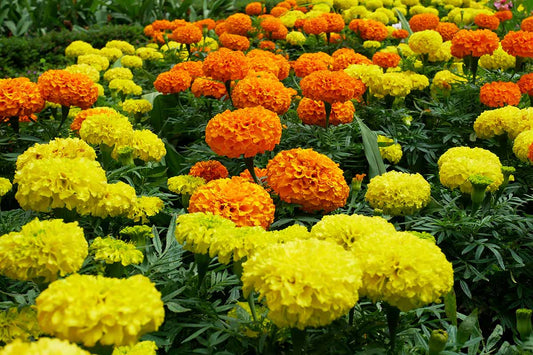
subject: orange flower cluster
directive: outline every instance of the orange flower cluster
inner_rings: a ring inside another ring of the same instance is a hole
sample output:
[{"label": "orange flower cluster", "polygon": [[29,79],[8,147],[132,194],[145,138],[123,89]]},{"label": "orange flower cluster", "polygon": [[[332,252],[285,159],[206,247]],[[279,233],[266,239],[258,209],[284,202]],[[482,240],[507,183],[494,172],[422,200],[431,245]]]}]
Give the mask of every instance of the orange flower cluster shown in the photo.
[{"label": "orange flower cluster", "polygon": [[247,4],[245,8],[245,13],[250,16],[257,16],[265,13],[266,11],[266,7],[260,2],[252,2],[248,4]]},{"label": "orange flower cluster", "polygon": [[[268,187],[263,186],[264,183],[266,186],[267,172],[266,168],[262,169],[257,167],[254,167],[254,171],[256,176],[260,182],[267,192],[271,191],[272,190]],[[250,182],[255,182],[248,169],[245,170],[238,175]]]},{"label": "orange flower cluster", "polygon": [[159,74],[154,82],[154,86],[156,90],[164,94],[173,94],[185,91],[190,87],[192,79],[190,74],[184,70],[172,70]]},{"label": "orange flower cluster", "polygon": [[513,15],[511,11],[509,10],[500,10],[495,13],[494,16],[499,17],[497,18],[501,21],[499,22],[507,21],[513,18]]},{"label": "orange flower cluster", "polygon": [[219,36],[223,33],[224,33],[228,32],[225,21],[224,20],[220,20],[222,21],[217,22],[214,30],[216,35]]},{"label": "orange flower cluster", "polygon": [[408,37],[409,36],[409,32],[407,30],[401,29],[395,29],[391,34],[392,37],[398,39],[404,39]]},{"label": "orange flower cluster", "polygon": [[314,100],[327,102],[329,103],[340,102],[344,102],[355,98],[359,100],[365,91],[367,86],[360,80],[351,77],[343,71],[339,71],[333,72],[325,70],[314,72],[302,79],[300,83],[303,95]]},{"label": "orange flower cluster", "polygon": [[274,40],[280,40],[285,39],[286,35],[288,34],[288,30],[278,18],[272,17],[267,17],[262,20],[260,24],[261,27],[266,34],[267,38]]},{"label": "orange flower cluster", "polygon": [[216,27],[216,23],[213,19],[207,18],[206,19],[202,19],[194,22],[194,26],[195,25],[203,31],[204,28],[207,28],[207,30],[212,30]]},{"label": "orange flower cluster", "polygon": [[79,73],[71,73],[65,70],[48,70],[41,75],[38,80],[38,84],[41,95],[44,100],[65,106],[77,106],[84,110],[88,108],[98,99],[98,88],[94,83],[87,75]]},{"label": "orange flower cluster", "polygon": [[[250,64],[250,70],[261,71],[266,71],[274,73],[278,78],[280,80],[285,80],[289,75],[291,66],[290,65],[286,58],[279,54],[275,54],[271,52],[263,50],[258,49],[254,49],[248,52],[246,56],[249,60]],[[275,66],[271,66],[271,61],[275,62]],[[270,68],[266,68],[267,62],[269,67]],[[261,61],[265,65],[260,65]],[[274,68],[277,67],[278,69]]]},{"label": "orange flower cluster", "polygon": [[260,153],[272,150],[280,142],[282,129],[280,119],[277,114],[258,105],[257,107],[245,108],[232,111],[226,110],[225,112],[218,114],[209,121],[206,128],[206,142],[215,153],[232,158],[237,158],[243,155],[246,157],[252,157]]},{"label": "orange flower cluster", "polygon": [[417,32],[427,30],[435,30],[439,24],[440,19],[437,15],[428,13],[423,13],[421,14],[417,14],[412,17],[409,21],[409,26],[413,32]]},{"label": "orange flower cluster", "polygon": [[480,101],[485,105],[491,107],[502,107],[506,105],[516,106],[520,102],[521,94],[519,86],[517,84],[510,82],[502,82],[498,81],[496,82],[488,83],[483,85],[480,90]]},{"label": "orange flower cluster", "polygon": [[198,212],[211,213],[215,215],[219,215],[232,221],[238,226],[260,226],[267,229],[274,220],[275,207],[273,201],[268,192],[259,185],[248,181],[240,177],[234,177],[230,179],[228,178],[213,180],[198,188],[193,194],[190,199],[188,210],[191,213]]},{"label": "orange flower cluster", "polygon": [[240,13],[236,13],[228,17],[227,18],[224,23],[226,28],[227,32],[231,34],[235,34],[243,36],[247,36],[248,32],[252,29],[252,21],[249,15]]},{"label": "orange flower cluster", "polygon": [[397,67],[401,59],[401,58],[398,54],[394,53],[381,52],[377,52],[373,55],[372,60],[373,64],[375,64],[385,69],[390,68]]},{"label": "orange flower cluster", "polygon": [[280,17],[284,14],[289,11],[287,8],[280,6],[276,6],[271,9],[270,14],[275,17]]},{"label": "orange flower cluster", "polygon": [[[304,124],[315,125],[325,127],[326,119],[326,112],[324,103],[321,101],[317,101],[307,98],[303,98],[300,102],[297,109],[298,116]],[[351,101],[347,101],[345,102],[336,102],[332,104],[332,109],[329,122],[330,125],[338,125],[352,122],[354,118],[355,108]]]},{"label": "orange flower cluster", "polygon": [[369,19],[355,19],[350,22],[349,28],[360,36],[363,40],[367,40],[382,41],[386,39],[388,35],[388,30],[386,26],[382,23],[378,21]]},{"label": "orange flower cluster", "polygon": [[533,162],[533,143],[529,146],[528,157],[529,161],[532,162]]},{"label": "orange flower cluster", "polygon": [[171,71],[180,70],[184,70],[189,73],[190,77],[191,75],[192,80],[197,79],[195,78],[204,76],[203,69],[202,70],[203,65],[201,61],[186,61],[184,62],[178,63],[174,65],[171,69]]},{"label": "orange flower cluster", "polygon": [[173,31],[171,36],[168,37],[173,40],[179,43],[186,44],[190,44],[197,43],[201,41],[203,36],[202,30],[196,25],[189,23],[184,25],[177,28]]},{"label": "orange flower cluster", "polygon": [[523,19],[521,23],[521,30],[529,32],[533,32],[533,16],[530,16],[530,17]]},{"label": "orange flower cluster", "polygon": [[12,79],[0,80],[0,118],[18,117],[25,116],[29,116],[34,113],[39,112],[44,108],[45,102],[40,92],[37,84],[32,82],[27,78],[16,78]]},{"label": "orange flower cluster", "polygon": [[247,50],[250,46],[250,42],[247,37],[234,34],[224,33],[220,35],[219,39],[222,46],[236,51],[243,51]]},{"label": "orange flower cluster", "polygon": [[502,47],[508,54],[519,57],[533,57],[533,32],[521,31],[509,31],[501,42]]},{"label": "orange flower cluster", "polygon": [[147,25],[144,29],[144,34],[149,37],[151,37],[154,42],[162,44],[166,43],[165,36],[171,36],[173,31],[182,26],[186,25],[188,22],[182,19],[177,19],[172,21],[166,20],[156,20],[151,24]]},{"label": "orange flower cluster", "polygon": [[517,83],[520,89],[521,93],[525,93],[529,95],[529,96],[533,96],[533,73],[528,73],[530,74],[525,74],[521,76]]},{"label": "orange flower cluster", "polygon": [[331,56],[326,53],[322,52],[317,52],[315,53],[304,53],[295,61],[292,64],[296,76],[303,78],[316,71],[327,70],[332,69],[333,59]]},{"label": "orange flower cluster", "polygon": [[344,19],[343,19],[342,15],[335,13],[324,13],[320,16],[325,19],[327,23],[327,27],[325,31],[327,33],[336,33],[340,32],[344,29],[345,25]]},{"label": "orange flower cluster", "polygon": [[206,75],[216,80],[223,82],[234,80],[243,79],[246,75],[249,69],[247,59],[242,51],[235,51],[225,48],[220,48],[219,50],[211,53],[203,60],[203,70]]},{"label": "orange flower cluster", "polygon": [[287,112],[290,106],[292,98],[298,93],[292,88],[287,88],[279,81],[261,77],[247,76],[236,84],[232,91],[232,97],[233,105],[238,108],[261,106],[278,114],[281,115]]},{"label": "orange flower cluster", "polygon": [[454,36],[459,30],[458,26],[454,23],[444,22],[440,22],[436,28],[435,30],[440,34],[444,42],[445,41],[451,41]]},{"label": "orange flower cluster", "polygon": [[267,165],[267,183],[283,201],[300,205],[305,212],[314,212],[321,211],[328,213],[345,205],[349,192],[349,188],[343,176],[343,172],[336,163],[326,156],[311,149],[303,149],[299,148],[279,152]]},{"label": "orange flower cluster", "polygon": [[120,116],[120,114],[115,110],[109,107],[97,107],[80,111],[75,117],[70,127],[72,131],[79,131],[83,122],[90,116],[95,115],[105,114],[108,116],[113,116],[115,115]]},{"label": "orange flower cluster", "polygon": [[499,39],[496,33],[486,29],[480,30],[464,30],[464,29],[457,32],[452,39],[451,52],[454,57],[461,58],[470,55],[474,57],[480,57],[486,54],[491,55],[498,47],[499,43]]},{"label": "orange flower cluster", "polygon": [[199,96],[209,97],[217,99],[220,99],[225,96],[227,97],[227,90],[224,84],[218,81],[213,80],[209,78],[203,77],[199,77],[194,80],[191,86],[191,91],[195,97],[201,97]]},{"label": "orange flower cluster", "polygon": [[362,54],[356,53],[353,49],[349,48],[342,48],[337,50],[332,54],[333,62],[333,66],[332,70],[335,71],[346,69],[349,65],[356,64],[368,64],[368,65],[372,64],[372,61]]},{"label": "orange flower cluster", "polygon": [[319,17],[311,18],[306,19],[304,23],[303,24],[303,29],[305,33],[313,35],[318,35],[326,32],[328,28],[328,23],[327,21],[324,17],[320,16]]},{"label": "orange flower cluster", "polygon": [[480,28],[483,28],[491,30],[496,30],[499,26],[500,22],[499,18],[494,15],[489,15],[483,13],[477,14],[474,19],[474,23]]},{"label": "orange flower cluster", "polygon": [[214,160],[210,160],[206,161],[201,161],[194,164],[189,171],[189,175],[203,178],[207,182],[218,179],[227,178],[229,174],[227,168],[223,164],[218,161]]}]

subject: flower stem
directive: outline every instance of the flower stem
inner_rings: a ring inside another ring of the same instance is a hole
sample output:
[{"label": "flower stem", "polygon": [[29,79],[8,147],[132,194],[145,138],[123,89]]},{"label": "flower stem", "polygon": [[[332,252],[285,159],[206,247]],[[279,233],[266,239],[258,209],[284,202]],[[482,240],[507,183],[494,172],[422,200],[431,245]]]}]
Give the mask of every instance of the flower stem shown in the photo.
[{"label": "flower stem", "polygon": [[56,135],[58,135],[59,131],[63,125],[67,118],[70,110],[70,107],[68,106],[62,106],[61,109],[61,120],[59,125],[57,129]]},{"label": "flower stem", "polygon": [[389,330],[390,345],[392,353],[395,353],[396,337],[397,330],[399,322],[400,316],[400,310],[396,307],[385,304],[384,308],[386,312],[386,316]]},{"label": "flower stem", "polygon": [[195,252],[194,256],[197,268],[198,278],[198,285],[197,287],[199,291],[200,289],[207,272],[209,264],[211,259],[208,254],[196,254]]},{"label": "flower stem", "polygon": [[254,292],[253,290],[249,292],[248,299],[247,299],[251,312],[253,321],[256,322],[257,322],[257,316],[255,306],[255,301]]},{"label": "flower stem", "polygon": [[291,337],[293,345],[293,352],[291,352],[295,355],[300,355],[305,353],[306,343],[306,332],[305,330],[301,330],[297,328],[291,328]]},{"label": "flower stem", "polygon": [[259,179],[257,178],[254,167],[254,157],[244,157],[244,160],[245,164],[253,179],[256,184],[260,185]]},{"label": "flower stem", "polygon": [[329,124],[332,108],[332,107],[331,103],[327,102],[324,101],[326,115],[325,128],[327,130],[328,130]]}]

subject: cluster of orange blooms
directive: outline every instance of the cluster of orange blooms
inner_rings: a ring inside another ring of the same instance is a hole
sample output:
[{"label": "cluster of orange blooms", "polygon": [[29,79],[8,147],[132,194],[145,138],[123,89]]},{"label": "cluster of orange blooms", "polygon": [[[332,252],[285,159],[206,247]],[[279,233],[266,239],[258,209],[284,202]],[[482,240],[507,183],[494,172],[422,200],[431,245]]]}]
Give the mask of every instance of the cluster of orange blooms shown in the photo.
[{"label": "cluster of orange blooms", "polygon": [[214,79],[225,83],[234,80],[243,79],[249,71],[248,62],[243,52],[235,51],[225,48],[220,48],[218,51],[210,53],[203,61],[203,71],[205,75]]},{"label": "cluster of orange blooms", "polygon": [[187,44],[191,44],[200,42],[202,38],[202,32],[204,28],[210,29],[214,29],[216,24],[214,20],[210,19],[205,19],[190,23],[182,19],[178,19],[171,21],[165,19],[163,20],[157,20],[144,27],[144,34],[149,37],[156,43],[163,44],[167,42],[167,40],[173,40],[179,43]]},{"label": "cluster of orange blooms", "polygon": [[292,62],[292,67],[296,76],[301,77],[305,77],[313,72],[323,70],[331,70],[333,63],[333,58],[326,53],[322,52],[317,52],[315,53],[302,53],[296,61]]},{"label": "cluster of orange blooms", "polygon": [[401,58],[398,54],[394,53],[381,52],[377,52],[373,55],[372,60],[373,64],[375,64],[385,69],[389,68],[393,68],[398,66],[401,60]]},{"label": "cluster of orange blooms", "polygon": [[498,48],[499,43],[499,39],[496,33],[486,29],[480,30],[463,30],[465,29],[459,31],[453,36],[451,50],[452,55],[458,58],[462,58],[466,56],[479,57],[487,54],[490,55]]},{"label": "cluster of orange blooms", "polygon": [[352,99],[356,99],[360,100],[363,94],[366,90],[366,85],[360,80],[351,77],[343,71],[335,71],[319,70],[321,71],[316,71],[303,78],[300,83],[303,95],[317,101],[323,101],[331,104],[335,102],[344,102]]},{"label": "cluster of orange blooms", "polygon": [[517,84],[510,82],[502,82],[498,81],[496,82],[488,83],[483,85],[480,90],[480,101],[485,105],[491,107],[502,107],[508,105],[515,106],[519,104],[521,96],[521,92],[519,87]]},{"label": "cluster of orange blooms", "polygon": [[440,19],[437,15],[428,13],[424,13],[422,14],[417,14],[411,17],[409,21],[409,26],[413,32],[417,32],[427,30],[435,30],[440,23]]},{"label": "cluster of orange blooms", "polygon": [[159,74],[153,84],[156,90],[164,94],[174,94],[185,91],[190,87],[192,79],[191,75],[185,70],[171,70]]},{"label": "cluster of orange blooms", "polygon": [[218,161],[214,160],[209,160],[207,161],[200,161],[196,163],[191,167],[189,171],[189,175],[203,178],[207,182],[214,180],[228,177],[229,173],[227,169],[223,164]]},{"label": "cluster of orange blooms", "polygon": [[440,34],[443,39],[443,41],[451,41],[454,36],[459,30],[458,26],[454,23],[446,22],[440,22],[436,28],[435,30]]},{"label": "cluster of orange blooms", "polygon": [[[303,123],[311,125],[317,125],[323,127],[325,126],[326,116],[325,104],[321,101],[317,101],[307,98],[303,98],[299,103],[297,110],[298,117],[300,118]],[[345,102],[337,102],[333,103],[330,117],[329,124],[334,125],[344,124],[352,122],[354,118],[355,108],[351,101],[347,101]]]},{"label": "cluster of orange blooms", "polygon": [[356,33],[364,40],[383,41],[388,37],[388,30],[386,26],[382,23],[378,21],[370,19],[354,19],[349,24],[349,29]]},{"label": "cluster of orange blooms", "polygon": [[533,96],[533,73],[528,73],[530,74],[526,74],[522,75],[520,79],[518,80],[517,85],[519,86],[521,93],[525,94],[523,93],[530,95],[528,96]]},{"label": "cluster of orange blooms", "polygon": [[488,29],[491,30],[495,30],[499,27],[500,23],[500,19],[496,16],[482,13],[477,15],[476,15],[474,19],[474,23],[480,28]]},{"label": "cluster of orange blooms", "polygon": [[39,77],[38,82],[40,93],[44,100],[65,106],[76,106],[85,109],[89,108],[98,98],[98,88],[87,75],[78,73],[71,73],[65,70],[48,70]]},{"label": "cluster of orange blooms", "polygon": [[533,32],[524,31],[520,30],[521,31],[509,31],[505,36],[501,42],[502,48],[509,54],[516,57],[522,57],[533,58]]},{"label": "cluster of orange blooms", "polygon": [[25,78],[16,78],[10,79],[0,80],[0,121],[13,117],[24,118],[30,116],[35,113],[39,112],[44,108],[45,102],[39,90],[38,85]]},{"label": "cluster of orange blooms", "polygon": [[349,48],[340,48],[334,52],[331,56],[333,60],[333,66],[332,70],[336,71],[346,69],[349,65],[356,64],[364,64],[369,65],[373,64],[371,60],[365,56],[359,53],[356,53],[353,49]]}]

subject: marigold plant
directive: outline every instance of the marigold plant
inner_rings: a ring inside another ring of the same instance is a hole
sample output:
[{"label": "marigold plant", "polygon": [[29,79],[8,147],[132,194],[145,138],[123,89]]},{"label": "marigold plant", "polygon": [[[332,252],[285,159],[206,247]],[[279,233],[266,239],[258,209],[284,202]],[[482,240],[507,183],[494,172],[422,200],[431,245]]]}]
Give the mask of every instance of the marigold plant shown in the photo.
[{"label": "marigold plant", "polygon": [[0,120],[3,118],[29,116],[34,113],[40,112],[44,107],[45,101],[41,95],[38,85],[32,82],[27,78],[15,78],[13,79],[0,80]]},{"label": "marigold plant", "polygon": [[458,58],[462,58],[466,56],[479,57],[486,54],[491,54],[498,48],[499,40],[497,34],[487,29],[479,30],[466,30],[464,29],[457,32],[452,39],[451,54]]},{"label": "marigold plant", "polygon": [[366,85],[360,80],[351,77],[343,71],[330,72],[330,71],[321,70],[310,74],[301,80],[300,85],[302,90],[302,94],[307,97],[317,101],[323,101],[328,103],[341,102],[345,102],[353,98],[360,99],[366,90]]},{"label": "marigold plant", "polygon": [[409,21],[409,26],[413,32],[417,32],[427,30],[435,30],[439,24],[440,20],[438,16],[434,14],[428,13],[424,13],[420,14],[417,14],[411,17]]},{"label": "marigold plant", "polygon": [[210,160],[206,161],[200,161],[196,163],[191,167],[189,171],[189,175],[203,178],[207,182],[217,179],[223,178],[227,178],[229,174],[227,168],[223,164],[218,161],[214,160]]},{"label": "marigold plant", "polygon": [[187,71],[183,70],[171,70],[166,72],[159,74],[154,82],[154,86],[156,90],[164,94],[173,94],[185,91],[190,87],[192,79],[191,75]]},{"label": "marigold plant", "polygon": [[249,69],[246,57],[241,51],[234,51],[224,48],[220,48],[218,51],[212,52],[203,60],[203,70],[206,75],[214,79],[225,83],[231,80],[243,79],[246,75]]},{"label": "marigold plant", "polygon": [[290,106],[292,97],[297,93],[294,89],[285,87],[280,81],[271,79],[251,76],[248,76],[237,83],[234,87],[231,94],[233,103],[236,108],[240,108],[261,106],[280,115],[286,113]]},{"label": "marigold plant", "polygon": [[98,89],[91,79],[86,75],[78,73],[71,73],[65,70],[48,70],[41,75],[38,80],[39,89],[42,97],[47,101],[59,104],[63,106],[77,106],[83,109],[89,108],[98,98]]},{"label": "marigold plant", "polygon": [[521,93],[520,88],[517,84],[510,82],[502,82],[498,81],[484,84],[480,89],[480,99],[481,103],[487,106],[492,107],[502,107],[508,105],[516,106],[520,103]]},{"label": "marigold plant", "polygon": [[[325,127],[326,121],[326,112],[324,102],[320,101],[316,101],[308,98],[304,98],[299,102],[297,110],[298,116],[304,124],[315,125]],[[354,118],[355,108],[351,101],[347,101],[345,102],[337,102],[333,103],[329,123],[331,125],[335,125],[344,124],[352,122]]]}]

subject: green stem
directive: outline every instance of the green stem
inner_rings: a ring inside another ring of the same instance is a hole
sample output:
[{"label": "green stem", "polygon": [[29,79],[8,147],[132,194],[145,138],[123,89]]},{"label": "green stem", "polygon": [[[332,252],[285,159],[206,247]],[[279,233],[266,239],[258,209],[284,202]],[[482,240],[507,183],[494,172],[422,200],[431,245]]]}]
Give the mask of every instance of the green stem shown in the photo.
[{"label": "green stem", "polygon": [[306,346],[306,332],[305,330],[301,330],[297,328],[291,328],[291,337],[293,345],[293,350],[292,354],[297,355],[305,354]]},{"label": "green stem", "polygon": [[197,265],[198,281],[198,287],[197,285],[198,290],[200,290],[207,272],[209,264],[211,260],[211,259],[208,254],[198,254],[194,254],[195,261]]},{"label": "green stem", "polygon": [[116,278],[122,278],[124,275],[125,270],[124,266],[120,263],[118,262],[114,262],[116,263],[107,264],[106,267],[106,276]]},{"label": "green stem", "polygon": [[325,111],[326,114],[325,129],[328,130],[330,118],[332,110],[332,106],[331,103],[327,102],[324,101]]},{"label": "green stem", "polygon": [[17,116],[13,116],[9,117],[9,122],[15,133],[18,135],[20,130],[19,120]]},{"label": "green stem", "polygon": [[476,77],[478,66],[479,57],[472,57],[471,60],[471,69],[473,77],[473,83],[475,86],[476,78]]},{"label": "green stem", "polygon": [[353,324],[355,311],[355,307],[352,307],[349,312],[348,322],[351,327]]},{"label": "green stem", "polygon": [[260,183],[258,178],[256,175],[254,167],[254,157],[244,157],[244,160],[245,164],[253,179],[256,184],[260,185]]},{"label": "green stem", "polygon": [[231,95],[231,80],[229,80],[225,82],[224,83],[227,93],[227,97],[230,101],[230,102],[233,106],[233,103]]},{"label": "green stem", "polygon": [[389,332],[390,345],[392,353],[395,353],[396,337],[397,329],[399,324],[400,316],[400,310],[393,306],[387,305],[389,304],[384,304],[384,308],[386,312],[387,324],[388,324]]},{"label": "green stem", "polygon": [[256,322],[257,322],[257,316],[255,306],[255,301],[254,292],[253,290],[249,292],[248,299],[247,299],[251,312],[253,321]]},{"label": "green stem", "polygon": [[58,136],[59,131],[66,120],[68,116],[70,109],[70,107],[68,106],[62,106],[61,109],[61,120],[59,125],[57,128],[56,136],[57,134]]}]

